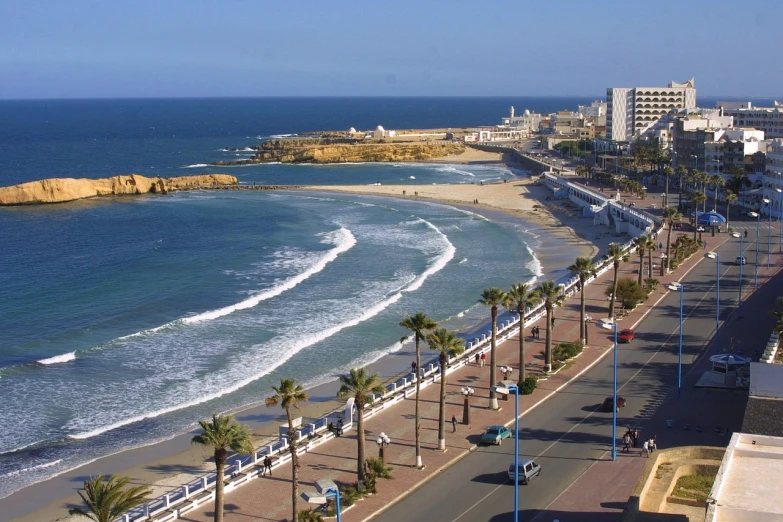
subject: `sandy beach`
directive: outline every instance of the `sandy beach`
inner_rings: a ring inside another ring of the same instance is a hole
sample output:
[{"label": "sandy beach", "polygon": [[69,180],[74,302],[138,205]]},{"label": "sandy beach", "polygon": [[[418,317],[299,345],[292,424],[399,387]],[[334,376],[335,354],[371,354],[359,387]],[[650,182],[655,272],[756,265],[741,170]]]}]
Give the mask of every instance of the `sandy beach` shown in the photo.
[{"label": "sandy beach", "polygon": [[[573,261],[575,251],[579,256],[594,257],[605,250],[608,243],[619,239],[600,231],[597,235],[590,219],[559,202],[546,201],[549,191],[534,177],[487,185],[417,185],[313,186],[302,190],[323,191],[411,199],[451,205],[493,218],[501,215],[510,220],[522,220],[534,230],[544,232],[542,245],[535,252],[548,274],[554,269],[563,269]],[[38,521],[61,520],[75,521],[86,519],[68,515],[65,505],[81,503],[76,491],[88,476],[117,473],[131,477],[132,484],[154,484],[154,497],[166,493],[212,470],[213,466],[208,460],[211,454],[208,450],[190,445],[194,431],[154,445],[123,452],[97,461],[44,482],[30,486],[0,501],[0,521],[9,520]],[[257,444],[276,438],[278,426],[282,421],[281,410],[259,406],[236,413],[238,421],[249,426]],[[335,381],[308,390],[310,401],[303,407],[302,416],[316,418],[339,407],[340,403],[334,398],[338,387]],[[405,349],[371,364],[368,369],[381,375],[385,381],[391,382],[408,369],[411,351]],[[500,154],[470,150],[457,158],[463,162],[500,162]],[[443,158],[438,162],[455,163],[454,159]]]}]

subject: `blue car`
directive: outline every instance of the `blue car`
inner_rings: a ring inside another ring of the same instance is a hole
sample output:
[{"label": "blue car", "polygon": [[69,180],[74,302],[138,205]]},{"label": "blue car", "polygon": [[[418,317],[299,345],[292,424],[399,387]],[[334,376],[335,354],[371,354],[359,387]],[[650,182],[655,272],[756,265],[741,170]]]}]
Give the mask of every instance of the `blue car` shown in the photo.
[{"label": "blue car", "polygon": [[510,437],[512,433],[512,431],[504,426],[497,425],[489,426],[481,438],[481,443],[501,445],[503,439]]}]

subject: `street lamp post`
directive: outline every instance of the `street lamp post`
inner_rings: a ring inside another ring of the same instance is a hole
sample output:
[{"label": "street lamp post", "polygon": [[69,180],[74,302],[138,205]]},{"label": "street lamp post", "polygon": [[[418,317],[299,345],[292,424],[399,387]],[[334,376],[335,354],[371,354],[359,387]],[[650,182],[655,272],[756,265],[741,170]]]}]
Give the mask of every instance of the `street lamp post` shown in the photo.
[{"label": "street lamp post", "polygon": [[681,283],[673,282],[667,287],[672,290],[679,291],[680,295],[679,325],[679,337],[678,360],[678,400],[681,396],[682,380],[682,359],[683,337],[683,305],[684,287]]},{"label": "street lamp post", "polygon": [[463,425],[470,425],[470,406],[469,402],[471,397],[473,396],[475,392],[472,388],[466,386],[461,389],[461,393],[464,397],[463,420]]},{"label": "street lamp post", "polygon": [[[783,227],[781,227],[781,213],[783,213],[783,189],[776,187],[775,190],[779,196],[778,212],[777,221],[779,229],[779,253],[783,254]],[[783,172],[779,175],[780,177],[783,183]]]},{"label": "street lamp post", "polygon": [[716,296],[716,347],[715,351],[719,354],[719,344],[720,322],[720,255],[715,252],[708,252],[705,257],[716,260],[716,275],[717,279]]},{"label": "street lamp post", "polygon": [[385,463],[385,449],[390,443],[390,438],[382,431],[376,439],[376,443],[378,444],[379,452],[379,458],[381,462]]},{"label": "street lamp post", "polygon": [[771,256],[771,234],[772,212],[772,207],[771,202],[768,206],[768,240],[767,263],[767,268],[771,267],[770,266]]},{"label": "street lamp post", "polygon": [[496,393],[500,393],[506,395],[513,393],[515,394],[515,423],[514,436],[515,440],[514,459],[515,476],[514,503],[514,522],[518,522],[519,504],[519,389],[517,385],[513,384],[509,384],[508,386],[496,386],[492,388]]},{"label": "street lamp post", "polygon": [[738,258],[739,266],[739,276],[738,291],[737,314],[738,320],[741,316],[742,290],[743,275],[744,255],[743,239],[743,235],[739,233],[731,233],[732,237],[740,239],[740,249]]},{"label": "street lamp post", "polygon": [[612,319],[612,322],[603,323],[603,327],[609,329],[614,329],[613,371],[613,413],[612,436],[612,461],[616,461],[617,455],[616,445],[617,439],[617,384],[618,344],[618,326],[615,319]]}]

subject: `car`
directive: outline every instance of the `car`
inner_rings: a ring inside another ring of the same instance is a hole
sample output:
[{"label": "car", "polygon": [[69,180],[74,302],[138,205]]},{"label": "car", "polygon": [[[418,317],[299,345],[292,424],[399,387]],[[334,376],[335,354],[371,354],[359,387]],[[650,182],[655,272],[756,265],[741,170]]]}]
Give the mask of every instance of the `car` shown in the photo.
[{"label": "car", "polygon": [[519,481],[526,486],[532,478],[540,475],[542,468],[540,465],[531,460],[520,460],[516,461],[516,467],[514,462],[511,463],[508,468],[508,478],[511,482],[515,482],[517,471],[518,468],[518,473]]},{"label": "car", "polygon": [[745,256],[737,256],[735,260],[735,264],[744,265],[747,263],[747,260]]},{"label": "car", "polygon": [[510,429],[500,425],[494,425],[487,428],[481,438],[481,443],[501,445],[502,444],[502,440],[509,437],[512,433]]},{"label": "car", "polygon": [[[603,402],[600,409],[604,412],[612,412],[613,397],[609,395]],[[626,407],[626,401],[622,396],[617,396],[617,412],[622,407]]]},{"label": "car", "polygon": [[602,318],[597,321],[598,326],[604,328],[610,329],[614,329],[615,328],[617,324],[613,318]]},{"label": "car", "polygon": [[633,340],[634,338],[634,330],[630,329],[625,329],[621,331],[620,331],[618,335],[618,342],[623,343],[627,343]]}]

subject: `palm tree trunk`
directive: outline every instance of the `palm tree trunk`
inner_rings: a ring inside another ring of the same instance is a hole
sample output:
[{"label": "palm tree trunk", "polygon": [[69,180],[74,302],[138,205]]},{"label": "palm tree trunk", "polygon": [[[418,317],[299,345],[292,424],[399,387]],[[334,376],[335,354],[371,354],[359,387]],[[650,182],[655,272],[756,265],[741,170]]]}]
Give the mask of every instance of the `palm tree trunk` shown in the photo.
[{"label": "palm tree trunk", "polygon": [[669,221],[668,225],[667,238],[666,252],[666,256],[665,263],[661,263],[661,276],[665,276],[665,270],[670,268],[670,245],[671,244],[670,239],[673,223]]},{"label": "palm tree trunk", "polygon": [[650,278],[654,277],[653,276],[653,270],[652,253],[652,249],[648,249],[648,261],[649,269],[648,273]]},{"label": "palm tree trunk", "polygon": [[420,394],[421,358],[419,342],[419,338],[417,334],[415,334],[416,372],[415,379],[416,385],[415,408],[415,447],[416,467],[421,468],[423,464],[422,462],[420,440]]},{"label": "palm tree trunk", "polygon": [[225,467],[227,459],[227,450],[216,448],[214,454],[216,469],[216,480],[215,505],[214,522],[223,522],[224,500],[224,481]]},{"label": "palm tree trunk", "polygon": [[494,410],[498,410],[498,403],[496,394],[493,388],[496,386],[496,343],[497,321],[497,306],[492,306],[491,313],[492,318],[491,323],[492,327],[491,336],[490,376],[490,409]]},{"label": "palm tree trunk", "polygon": [[640,257],[639,271],[638,278],[638,284],[641,285],[642,283],[643,273],[644,253],[641,249],[639,253]]},{"label": "palm tree trunk", "polygon": [[291,413],[290,408],[286,408],[286,412],[288,424],[289,441],[292,460],[292,503],[293,513],[292,522],[298,522],[298,470],[299,466],[298,457],[296,450],[297,445],[296,434]]},{"label": "palm tree trunk", "polygon": [[551,317],[553,312],[553,308],[550,304],[546,307],[547,311],[546,317],[547,317],[546,331],[545,354],[545,372],[550,372],[552,369],[552,354],[551,350],[552,330]]},{"label": "palm tree trunk", "polygon": [[726,228],[728,231],[729,226],[730,210],[730,206],[731,202],[727,200],[727,204],[726,221]]},{"label": "palm tree trunk", "polygon": [[440,360],[440,378],[441,382],[440,389],[439,419],[438,442],[438,450],[446,450],[445,433],[445,411],[446,389],[446,373],[447,357],[445,353],[441,353]]},{"label": "palm tree trunk", "polygon": [[518,310],[520,317],[519,344],[519,377],[518,386],[522,387],[521,386],[525,379],[525,343],[524,339],[525,333],[525,320],[524,309]]},{"label": "palm tree trunk", "polygon": [[669,177],[667,174],[665,177],[665,206],[668,207],[669,205]]},{"label": "palm tree trunk", "polygon": [[616,262],[614,265],[614,270],[613,287],[612,294],[610,299],[609,314],[609,319],[614,318],[615,301],[616,297],[616,292],[618,277],[618,270],[619,266]]},{"label": "palm tree trunk", "polygon": [[580,342],[583,346],[586,342],[586,338],[585,333],[586,328],[585,315],[585,283],[580,277],[580,287],[581,285],[580,294]]},{"label": "palm tree trunk", "polygon": [[360,404],[356,404],[358,413],[357,430],[357,474],[359,486],[361,489],[365,481],[365,442],[364,419],[364,403]]}]

